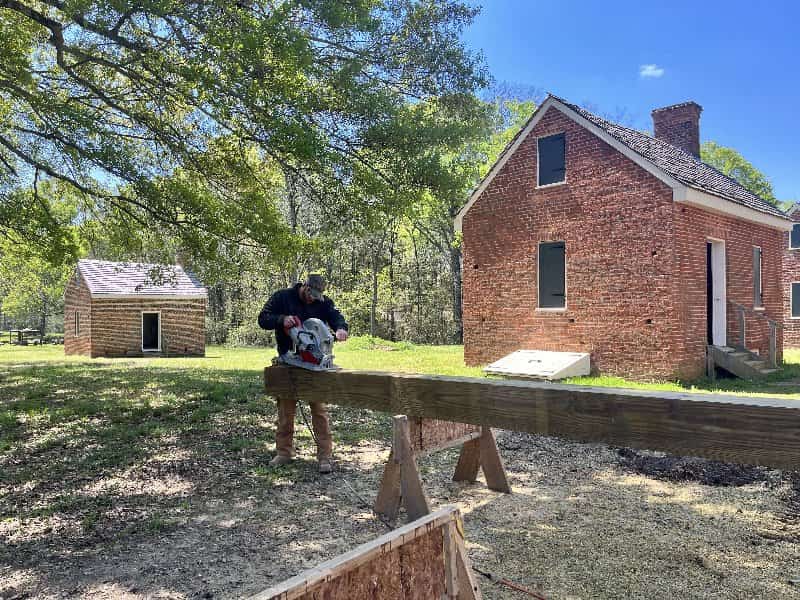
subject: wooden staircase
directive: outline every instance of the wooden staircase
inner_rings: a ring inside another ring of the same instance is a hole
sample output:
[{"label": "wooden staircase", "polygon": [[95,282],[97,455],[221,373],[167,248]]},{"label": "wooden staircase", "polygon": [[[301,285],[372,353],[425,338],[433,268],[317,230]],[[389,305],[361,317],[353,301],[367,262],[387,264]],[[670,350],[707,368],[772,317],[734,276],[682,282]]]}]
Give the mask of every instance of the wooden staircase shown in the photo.
[{"label": "wooden staircase", "polygon": [[760,379],[778,371],[779,369],[771,365],[769,360],[747,349],[709,345],[708,349],[709,367],[709,374],[713,376],[713,367],[718,366],[743,379]]},{"label": "wooden staircase", "polygon": [[[707,371],[709,376],[713,378],[716,365],[737,376],[746,379],[760,379],[778,371],[777,350],[777,330],[783,326],[761,312],[732,301],[728,300],[729,305],[736,314],[737,332],[738,343],[734,347],[707,345]],[[768,346],[765,357],[753,352],[747,348],[747,314],[752,321],[760,321],[768,326]]]}]

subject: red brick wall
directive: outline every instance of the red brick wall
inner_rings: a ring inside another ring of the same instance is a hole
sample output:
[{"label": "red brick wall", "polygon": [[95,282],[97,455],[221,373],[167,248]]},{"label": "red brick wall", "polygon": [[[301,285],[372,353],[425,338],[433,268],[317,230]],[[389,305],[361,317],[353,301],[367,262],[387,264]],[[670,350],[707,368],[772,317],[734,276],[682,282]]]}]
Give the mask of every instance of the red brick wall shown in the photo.
[{"label": "red brick wall", "polygon": [[[793,348],[800,347],[800,320],[791,318],[791,282],[800,282],[800,249],[790,249],[790,233],[784,233],[784,240],[783,244],[784,252],[783,288],[785,301],[783,322],[784,328],[784,346],[788,348]],[[795,222],[800,222],[800,209],[790,216]]]},{"label": "red brick wall", "polygon": [[[64,350],[66,355],[84,354],[90,355],[91,327],[91,300],[85,281],[77,274],[70,279],[65,290],[64,319]],[[80,314],[79,336],[75,335],[75,312]]]},{"label": "red brick wall", "polygon": [[[673,205],[671,189],[552,107],[466,214],[463,221],[464,258],[463,269],[465,360],[472,365],[490,362],[520,348],[591,352],[593,367],[605,372],[643,378],[670,375],[675,371],[670,340],[676,338],[678,329],[672,298],[674,284],[671,240]],[[566,241],[566,310],[559,312],[537,311],[537,254],[539,241]],[[536,190],[536,137],[566,132],[566,185]]]},{"label": "red brick wall", "polygon": [[105,356],[138,356],[151,353],[143,353],[141,347],[142,340],[141,336],[142,312],[161,312],[162,353],[174,355],[205,356],[205,322],[206,300],[166,300],[105,298],[93,300],[92,307],[93,322],[91,352],[92,357]]},{"label": "red brick wall", "polygon": [[[671,188],[551,107],[463,218],[463,291],[465,360],[469,365],[486,364],[520,348],[591,352],[593,370],[642,379],[700,376],[705,369],[706,321],[706,237],[726,239],[728,256],[728,297],[752,307],[752,243],[763,246],[765,314],[781,315],[781,232],[674,203]],[[556,312],[537,310],[537,260],[538,242],[564,240],[566,245],[566,310]],[[561,132],[566,132],[566,184],[536,190],[536,138]],[[748,319],[748,346],[766,351],[766,329]],[[728,341],[735,331],[729,310]]]},{"label": "red brick wall", "polygon": [[[727,299],[753,310],[753,245],[762,247],[762,282],[764,310],[761,314],[779,322],[783,307],[782,282],[783,232],[731,217],[711,213],[688,205],[674,204],[676,272],[681,273],[675,282],[676,306],[683,324],[681,340],[675,351],[682,357],[678,370],[685,378],[703,374],[706,347],[706,242],[708,238],[724,240],[726,255],[726,285]],[[746,312],[746,347],[765,355],[768,351],[768,327],[765,320]],[[737,312],[729,303],[727,309],[727,345],[739,345],[740,339]],[[780,355],[782,342],[779,330],[777,347]]]}]

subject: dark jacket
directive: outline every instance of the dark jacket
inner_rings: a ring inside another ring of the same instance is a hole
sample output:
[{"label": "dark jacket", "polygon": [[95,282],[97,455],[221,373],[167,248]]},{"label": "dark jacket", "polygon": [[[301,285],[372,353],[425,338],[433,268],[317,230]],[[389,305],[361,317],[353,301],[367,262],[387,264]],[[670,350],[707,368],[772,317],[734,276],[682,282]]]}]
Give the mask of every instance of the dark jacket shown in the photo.
[{"label": "dark jacket", "polygon": [[348,329],[347,323],[330,298],[323,296],[323,301],[315,301],[310,304],[305,304],[298,293],[302,283],[297,283],[291,288],[281,290],[274,293],[264,306],[258,317],[258,323],[261,328],[275,330],[278,354],[282,354],[290,350],[293,346],[291,339],[284,331],[283,322],[285,316],[297,316],[303,321],[309,318],[319,318],[335,331],[339,329]]}]

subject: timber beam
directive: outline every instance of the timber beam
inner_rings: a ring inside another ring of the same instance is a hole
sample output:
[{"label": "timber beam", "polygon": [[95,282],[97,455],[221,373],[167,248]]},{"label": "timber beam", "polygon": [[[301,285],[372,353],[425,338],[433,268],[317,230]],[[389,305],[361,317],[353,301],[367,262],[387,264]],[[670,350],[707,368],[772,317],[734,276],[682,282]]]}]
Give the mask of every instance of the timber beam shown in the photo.
[{"label": "timber beam", "polygon": [[723,395],[663,392],[519,381],[355,371],[315,372],[282,366],[270,366],[264,370],[265,389],[269,395],[373,410],[555,436],[583,442],[597,442],[745,464],[754,464],[786,469],[800,469],[800,401]]}]

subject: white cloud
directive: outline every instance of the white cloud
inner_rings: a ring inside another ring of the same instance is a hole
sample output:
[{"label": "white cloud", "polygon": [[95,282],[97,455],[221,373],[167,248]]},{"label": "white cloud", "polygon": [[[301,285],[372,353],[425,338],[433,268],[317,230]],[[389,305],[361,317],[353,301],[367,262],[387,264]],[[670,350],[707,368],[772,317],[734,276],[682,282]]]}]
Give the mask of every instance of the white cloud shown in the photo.
[{"label": "white cloud", "polygon": [[665,69],[655,64],[646,64],[640,66],[639,70],[639,74],[641,78],[659,78],[664,75]]}]

